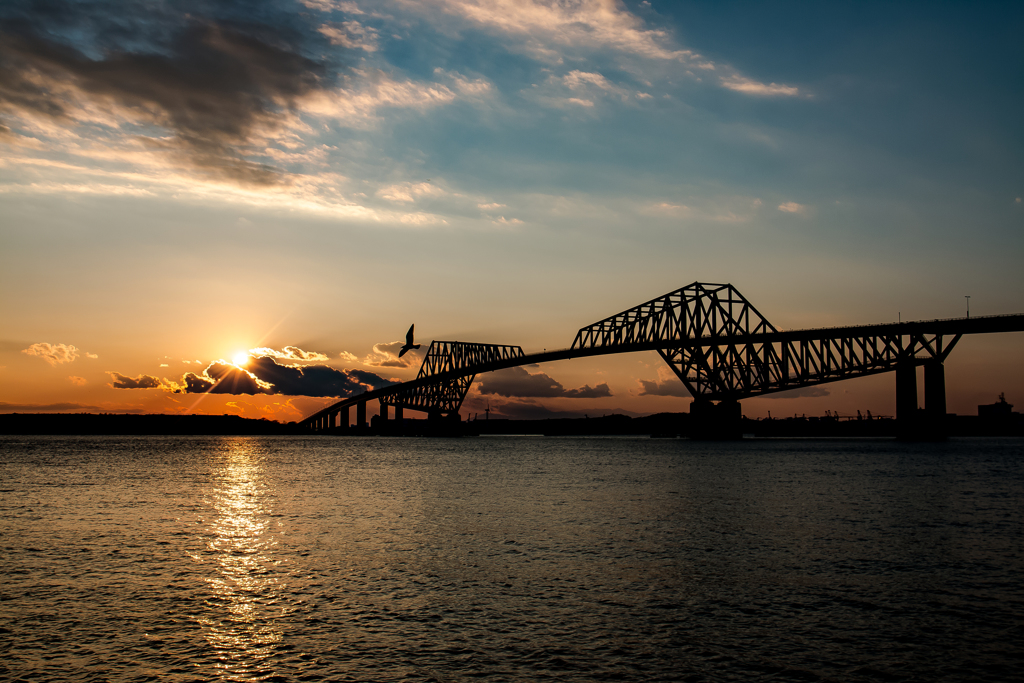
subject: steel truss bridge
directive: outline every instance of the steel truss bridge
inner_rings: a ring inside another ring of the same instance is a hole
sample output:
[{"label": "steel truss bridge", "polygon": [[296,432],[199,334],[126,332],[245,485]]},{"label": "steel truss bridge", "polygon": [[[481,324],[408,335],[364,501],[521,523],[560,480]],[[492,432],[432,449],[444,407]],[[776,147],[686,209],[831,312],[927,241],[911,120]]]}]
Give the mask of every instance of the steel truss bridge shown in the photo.
[{"label": "steel truss bridge", "polygon": [[690,413],[709,416],[740,415],[738,401],[751,397],[887,372],[896,372],[897,422],[907,425],[918,419],[917,366],[925,366],[925,420],[941,420],[946,412],[943,362],[964,334],[1024,331],[1024,315],[1007,315],[799,330],[778,330],[731,285],[696,282],[579,329],[570,348],[527,355],[520,346],[444,341],[432,341],[416,379],[342,399],[304,418],[301,424],[316,432],[349,428],[349,407],[357,406],[356,427],[366,427],[366,402],[378,399],[381,419],[387,420],[390,406],[399,420],[406,409],[426,412],[431,419],[456,418],[476,374],[508,368],[583,357],[656,350],[694,398]]}]

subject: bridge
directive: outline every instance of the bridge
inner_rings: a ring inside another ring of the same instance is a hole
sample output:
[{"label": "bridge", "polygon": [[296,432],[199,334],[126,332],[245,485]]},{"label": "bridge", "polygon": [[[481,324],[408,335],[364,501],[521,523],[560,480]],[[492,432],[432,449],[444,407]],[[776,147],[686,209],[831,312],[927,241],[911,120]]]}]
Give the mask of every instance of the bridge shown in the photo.
[{"label": "bridge", "polygon": [[[741,416],[740,399],[888,372],[896,373],[896,419],[902,436],[940,435],[946,412],[944,361],[964,334],[1024,331],[1024,315],[1005,315],[797,330],[778,330],[731,285],[696,282],[580,329],[569,348],[526,355],[520,346],[444,341],[431,342],[416,379],[339,400],[302,419],[301,424],[314,432],[337,432],[349,429],[350,408],[356,405],[356,429],[366,428],[366,403],[379,400],[381,420],[388,420],[390,407],[399,421],[407,409],[425,412],[431,420],[459,420],[459,410],[476,375],[512,367],[592,356],[656,350],[694,398],[689,411],[703,428],[698,435],[716,437],[733,435]],[[924,367],[924,413],[918,412],[917,367]]]}]

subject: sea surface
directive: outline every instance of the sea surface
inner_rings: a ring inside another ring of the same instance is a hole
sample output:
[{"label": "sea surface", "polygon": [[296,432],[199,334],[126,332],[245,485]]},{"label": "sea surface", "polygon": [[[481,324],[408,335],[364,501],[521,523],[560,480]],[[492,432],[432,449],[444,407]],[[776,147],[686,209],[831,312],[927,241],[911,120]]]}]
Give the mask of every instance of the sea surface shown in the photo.
[{"label": "sea surface", "polygon": [[640,438],[487,437],[456,439],[313,437],[0,437],[0,681],[1018,681],[1024,668],[1024,439],[956,439],[942,444],[905,444],[887,440],[750,440],[716,443]]}]

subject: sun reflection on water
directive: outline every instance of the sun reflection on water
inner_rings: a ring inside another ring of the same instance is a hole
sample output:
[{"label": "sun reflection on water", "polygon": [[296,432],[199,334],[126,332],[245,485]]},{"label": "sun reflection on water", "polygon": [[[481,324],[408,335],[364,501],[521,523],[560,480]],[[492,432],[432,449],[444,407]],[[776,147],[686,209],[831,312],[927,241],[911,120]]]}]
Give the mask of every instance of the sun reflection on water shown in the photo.
[{"label": "sun reflection on water", "polygon": [[276,544],[271,528],[272,496],[262,465],[262,457],[248,440],[239,439],[228,444],[221,466],[215,471],[216,483],[209,500],[216,513],[208,528],[210,534],[205,560],[217,562],[217,570],[206,577],[211,593],[206,602],[206,610],[200,622],[204,627],[204,635],[213,648],[221,677],[225,680],[242,681],[263,679],[272,674],[272,657],[281,637],[274,618],[279,610],[274,608],[281,592],[274,568],[273,548]]}]

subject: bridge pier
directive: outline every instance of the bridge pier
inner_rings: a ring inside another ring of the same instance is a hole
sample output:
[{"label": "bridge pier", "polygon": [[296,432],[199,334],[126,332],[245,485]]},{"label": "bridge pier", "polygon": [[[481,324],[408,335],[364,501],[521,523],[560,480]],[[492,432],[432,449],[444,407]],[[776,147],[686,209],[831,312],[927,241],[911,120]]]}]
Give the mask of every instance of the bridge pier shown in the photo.
[{"label": "bridge pier", "polygon": [[917,383],[917,366],[914,359],[910,358],[897,363],[895,372],[896,380],[896,416],[898,437],[902,439],[914,439],[918,432],[917,416],[918,408]]},{"label": "bridge pier", "polygon": [[917,374],[917,364],[912,358],[897,364],[896,373],[896,414],[898,438],[909,440],[941,440],[946,438],[946,406],[944,366],[940,360],[932,359],[924,362],[924,411],[918,409]]},{"label": "bridge pier", "polygon": [[925,431],[924,437],[932,439],[943,439],[947,438],[945,384],[943,363],[938,360],[930,360],[924,364],[925,417],[923,426]]},{"label": "bridge pier", "polygon": [[722,400],[716,404],[709,400],[703,399],[695,399],[690,406],[690,438],[701,440],[733,440],[742,438],[742,410],[738,400]]}]

